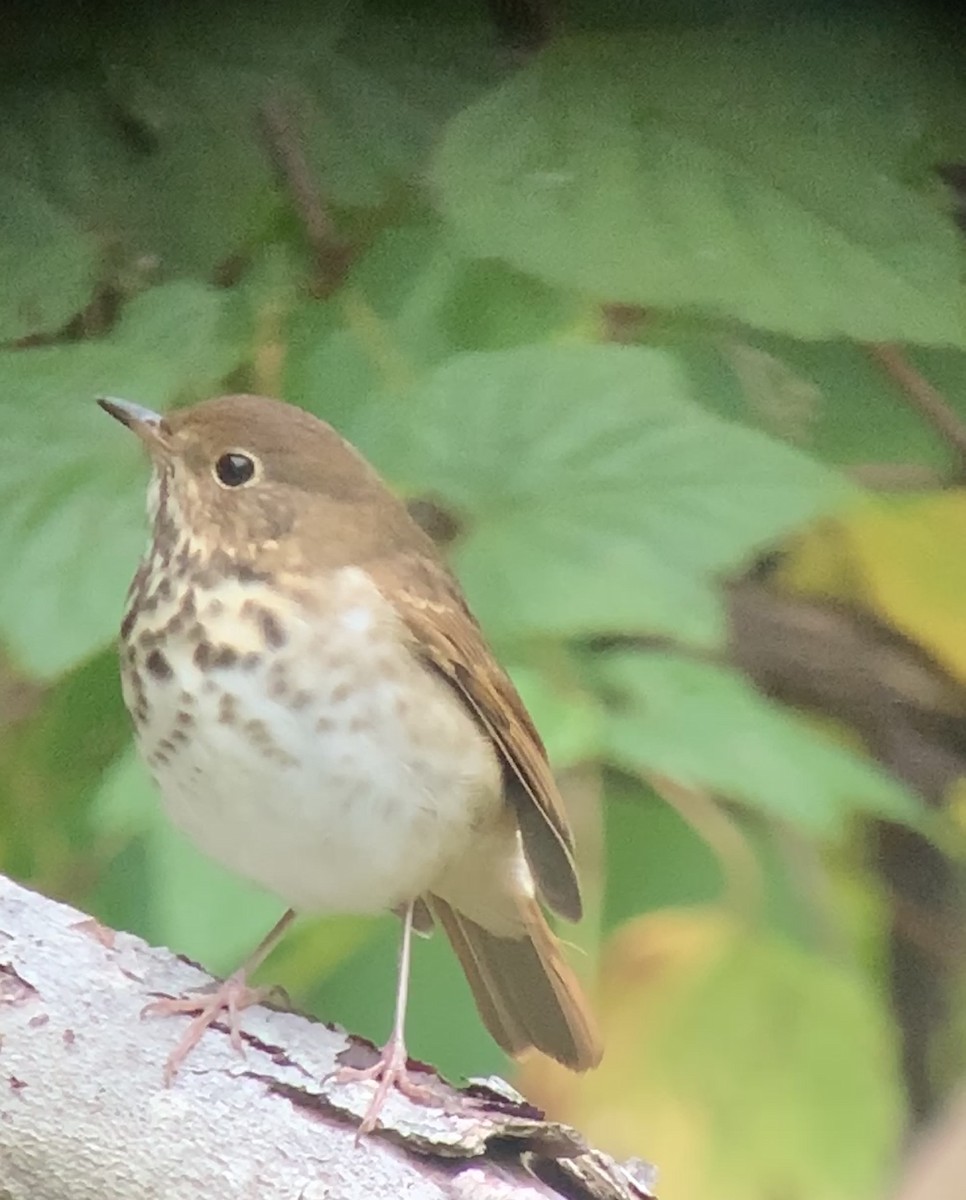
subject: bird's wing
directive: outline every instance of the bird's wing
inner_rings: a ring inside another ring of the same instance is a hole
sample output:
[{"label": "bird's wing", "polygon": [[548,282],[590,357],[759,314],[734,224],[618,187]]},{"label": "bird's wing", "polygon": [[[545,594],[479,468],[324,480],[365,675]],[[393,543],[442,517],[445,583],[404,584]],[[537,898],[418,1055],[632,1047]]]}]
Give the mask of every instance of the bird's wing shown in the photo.
[{"label": "bird's wing", "polygon": [[572,838],[560,795],[549,766],[544,746],[511,680],[496,661],[450,574],[441,565],[420,554],[403,554],[366,565],[383,595],[392,603],[409,630],[419,656],[456,690],[494,743],[503,761],[507,798],[516,811],[525,853],[539,890],[547,905],[573,922],[581,917],[581,902],[575,867]]}]

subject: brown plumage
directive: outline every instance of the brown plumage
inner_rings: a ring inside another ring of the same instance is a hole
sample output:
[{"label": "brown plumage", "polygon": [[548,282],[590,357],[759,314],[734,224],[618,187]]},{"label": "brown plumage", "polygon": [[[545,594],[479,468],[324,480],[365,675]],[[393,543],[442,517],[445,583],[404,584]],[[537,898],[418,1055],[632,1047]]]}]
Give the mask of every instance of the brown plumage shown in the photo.
[{"label": "brown plumage", "polygon": [[[171,815],[208,853],[281,895],[292,908],[324,912],[394,909],[405,914],[404,968],[411,922],[433,914],[454,945],[488,1030],[510,1054],[536,1047],[578,1071],[596,1065],[602,1051],[585,999],[540,909],[541,902],[573,921],[581,911],[570,830],[541,740],[508,676],[497,663],[436,549],[366,461],[328,426],[302,411],[265,398],[234,395],[161,417],[116,400],[101,403],[147,444],[154,469],[151,547],[135,578],[123,629],[125,692],[141,745]],[[410,1091],[399,1022],[384,1056],[370,1074],[381,1080],[368,1125],[392,1082]],[[226,985],[236,1006],[254,998],[241,973]],[[213,1019],[209,1001],[192,1036]],[[405,978],[400,981],[399,1010],[405,1007]]]}]

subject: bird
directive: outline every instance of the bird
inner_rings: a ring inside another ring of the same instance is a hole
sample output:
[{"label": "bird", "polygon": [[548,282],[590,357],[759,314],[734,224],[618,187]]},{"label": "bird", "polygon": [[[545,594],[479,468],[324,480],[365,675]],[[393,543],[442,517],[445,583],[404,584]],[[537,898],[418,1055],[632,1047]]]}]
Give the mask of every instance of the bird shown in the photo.
[{"label": "bird", "polygon": [[488,1033],[513,1057],[535,1048],[576,1072],[596,1067],[603,1051],[591,1006],[543,910],[577,922],[582,912],[572,835],[543,743],[509,676],[496,660],[442,555],[374,468],[328,424],[300,407],[265,397],[241,394],[213,398],[163,415],[126,400],[101,396],[97,402],[146,446],[151,469],[147,498],[150,538],[127,595],[119,643],[121,685],[137,743],[171,821],[213,859],[279,897],[286,912],[242,967],[211,992],[155,1001],[151,1012],[195,1016],[164,1068],[168,1083],[214,1019],[227,1012],[232,1043],[241,1048],[240,1012],[266,995],[247,982],[298,914],[397,913],[403,923],[392,1032],[372,1067],[342,1067],[338,1079],[376,1085],[360,1129],[371,1132],[393,1087],[417,1101],[432,1102],[409,1071],[404,1029],[413,933],[441,927],[457,955]]}]

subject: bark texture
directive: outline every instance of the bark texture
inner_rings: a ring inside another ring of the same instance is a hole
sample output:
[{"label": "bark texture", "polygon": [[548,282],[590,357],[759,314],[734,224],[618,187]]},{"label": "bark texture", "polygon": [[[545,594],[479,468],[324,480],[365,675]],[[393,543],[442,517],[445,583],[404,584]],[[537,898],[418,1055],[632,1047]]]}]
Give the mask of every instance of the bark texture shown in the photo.
[{"label": "bark texture", "polygon": [[371,1091],[368,1084],[339,1085],[325,1077],[344,1061],[365,1065],[374,1053],[370,1045],[294,1013],[259,1007],[245,1012],[245,1056],[237,1055],[222,1027],[209,1030],[170,1089],[161,1085],[161,1068],[182,1018],[138,1020],[141,1008],[159,994],[172,995],[210,983],[210,977],[187,962],[0,877],[0,1200],[333,1200],[380,1199],[542,1200],[563,1194],[571,1200],[638,1200],[649,1196],[650,1169],[639,1163],[619,1164],[587,1147],[576,1131],[543,1120],[541,1114],[519,1101],[481,1087],[474,1106],[427,1068],[427,1081],[440,1096],[440,1107],[415,1106],[397,1094],[386,1101],[384,1128],[357,1142],[355,1129]]}]

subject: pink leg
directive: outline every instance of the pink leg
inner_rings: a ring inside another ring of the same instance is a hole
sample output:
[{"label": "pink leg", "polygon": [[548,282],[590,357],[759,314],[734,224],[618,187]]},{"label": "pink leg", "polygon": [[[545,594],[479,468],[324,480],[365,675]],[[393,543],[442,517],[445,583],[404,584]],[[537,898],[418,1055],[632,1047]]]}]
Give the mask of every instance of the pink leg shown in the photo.
[{"label": "pink leg", "polygon": [[405,908],[394,1021],[391,1034],[376,1063],[367,1068],[342,1067],[335,1076],[338,1083],[378,1080],[376,1090],[359,1128],[359,1136],[374,1129],[384,1102],[393,1086],[413,1101],[425,1104],[439,1104],[439,1098],[431,1089],[415,1083],[410,1076],[407,1067],[408,1059],[404,1036],[405,1019],[408,996],[414,904],[410,902]]},{"label": "pink leg", "polygon": [[164,1070],[164,1085],[169,1085],[180,1067],[199,1041],[208,1027],[218,1019],[222,1012],[227,1012],[231,1044],[240,1053],[244,1053],[241,1037],[240,1013],[245,1008],[262,1002],[272,992],[271,987],[250,988],[246,980],[271,952],[295,916],[293,910],[288,910],[265,937],[242,967],[225,980],[213,991],[192,993],[180,998],[163,998],[148,1004],[140,1015],[171,1015],[185,1013],[197,1014],[168,1058]]}]

